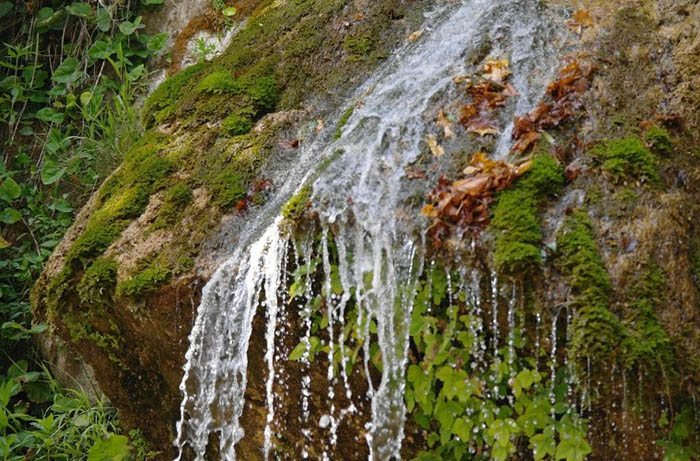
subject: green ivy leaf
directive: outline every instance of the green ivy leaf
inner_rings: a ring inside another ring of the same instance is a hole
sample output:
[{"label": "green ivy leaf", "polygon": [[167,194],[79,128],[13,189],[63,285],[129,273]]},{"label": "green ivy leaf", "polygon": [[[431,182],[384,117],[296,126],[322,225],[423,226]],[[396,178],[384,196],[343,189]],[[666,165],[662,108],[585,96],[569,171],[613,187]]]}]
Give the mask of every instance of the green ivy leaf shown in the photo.
[{"label": "green ivy leaf", "polygon": [[89,57],[96,60],[99,59],[106,59],[111,56],[114,52],[111,45],[108,41],[98,40],[88,49],[87,53]]},{"label": "green ivy leaf", "polygon": [[492,459],[496,460],[497,461],[505,461],[508,456],[508,452],[506,447],[500,445],[496,445],[493,447],[492,454]]},{"label": "green ivy leaf", "polygon": [[557,447],[555,456],[557,460],[576,461],[584,461],[587,455],[591,452],[591,448],[586,441],[577,437],[572,438],[563,439]]},{"label": "green ivy leaf", "polygon": [[55,183],[64,175],[65,171],[55,160],[49,158],[45,158],[41,173],[41,179],[43,184],[48,185]]},{"label": "green ivy leaf", "polygon": [[73,2],[70,6],[66,7],[66,11],[71,15],[78,17],[85,18],[89,16],[92,12],[92,8],[88,3],[78,2]]},{"label": "green ivy leaf", "polygon": [[84,91],[80,96],[80,101],[82,106],[86,106],[90,103],[91,99],[92,101],[93,93],[89,91]]},{"label": "green ivy leaf", "polygon": [[473,424],[468,420],[464,418],[459,418],[455,420],[452,430],[452,432],[460,438],[464,442],[470,440],[472,431]]},{"label": "green ivy leaf", "polygon": [[37,27],[45,27],[50,25],[57,19],[60,14],[59,12],[55,12],[51,7],[43,7],[37,12],[36,17],[36,23]]},{"label": "green ivy leaf", "polygon": [[135,32],[139,29],[145,27],[141,22],[141,15],[133,22],[129,21],[124,21],[118,25],[121,32],[125,35],[129,36]]},{"label": "green ivy leaf", "polygon": [[530,445],[533,450],[534,459],[537,461],[543,459],[548,456],[554,456],[556,448],[556,443],[554,437],[553,429],[549,428],[543,432],[535,435],[530,438]]},{"label": "green ivy leaf", "polygon": [[61,112],[59,112],[50,107],[45,107],[37,111],[36,115],[38,119],[44,121],[44,122],[55,123],[59,124],[63,122],[64,118],[64,114]]},{"label": "green ivy leaf", "polygon": [[8,225],[13,224],[21,220],[22,216],[20,212],[13,208],[8,207],[3,210],[0,214],[0,222],[4,223]]},{"label": "green ivy leaf", "polygon": [[293,349],[288,358],[288,360],[296,361],[301,359],[306,351],[310,348],[309,345],[308,345],[303,342],[301,342]]},{"label": "green ivy leaf", "polygon": [[71,205],[67,200],[63,199],[57,199],[48,206],[49,209],[64,213],[68,213],[73,211],[73,207]]},{"label": "green ivy leaf", "polygon": [[160,5],[164,3],[164,0],[142,0],[143,5],[147,5],[145,6],[152,5]]},{"label": "green ivy leaf", "polygon": [[533,375],[529,369],[523,369],[516,377],[517,381],[521,387],[521,388],[526,390],[530,388],[534,381]]},{"label": "green ivy leaf", "polygon": [[20,186],[9,176],[0,186],[0,200],[10,203],[20,197],[22,190]]},{"label": "green ivy leaf", "polygon": [[82,72],[79,68],[80,61],[73,57],[65,59],[61,64],[54,72],[51,79],[60,83],[71,84],[77,81],[82,76]]},{"label": "green ivy leaf", "polygon": [[98,440],[88,452],[88,461],[120,461],[126,457],[129,451],[128,442],[128,438],[121,435],[110,434],[106,439]]},{"label": "green ivy leaf", "polygon": [[111,26],[112,20],[111,15],[108,9],[100,7],[97,11],[96,18],[96,25],[99,30],[103,32],[108,32]]}]

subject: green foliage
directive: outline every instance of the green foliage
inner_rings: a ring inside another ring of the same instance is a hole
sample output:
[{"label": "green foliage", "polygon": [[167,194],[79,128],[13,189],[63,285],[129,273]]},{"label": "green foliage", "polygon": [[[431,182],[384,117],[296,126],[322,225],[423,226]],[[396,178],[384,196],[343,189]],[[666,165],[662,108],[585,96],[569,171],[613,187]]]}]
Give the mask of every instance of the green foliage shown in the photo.
[{"label": "green foliage", "polygon": [[[139,133],[137,116],[132,103],[142,87],[146,60],[164,45],[165,35],[149,36],[139,32],[143,28],[137,13],[139,2],[113,4],[108,8],[88,3],[59,0],[38,9],[7,7],[7,2],[0,3],[0,11],[4,24],[0,63],[0,130],[5,155],[0,163],[0,221],[4,224],[0,238],[0,322],[9,326],[3,329],[2,348],[12,356],[15,350],[29,350],[20,341],[36,328],[30,327],[29,292],[45,261],[71,223],[73,210],[83,203],[95,188],[114,167]],[[113,229],[93,229],[87,239],[95,246],[102,246],[112,237]]]},{"label": "green foliage", "polygon": [[645,135],[645,139],[652,152],[658,155],[666,157],[670,156],[673,151],[673,147],[671,138],[667,130],[657,125],[654,125],[648,129]]},{"label": "green foliage", "polygon": [[466,302],[467,292],[450,292],[452,285],[447,283],[444,270],[435,268],[428,272],[426,281],[421,282],[411,321],[410,334],[415,358],[407,369],[405,398],[408,410],[417,424],[425,430],[430,449],[419,454],[414,460],[470,460],[475,452],[483,453],[486,459],[507,460],[517,452],[520,458],[529,448],[535,461],[547,458],[574,461],[583,461],[592,450],[586,441],[586,420],[579,417],[567,399],[567,370],[563,369],[547,383],[545,375],[534,367],[534,360],[527,357],[520,331],[511,331],[513,347],[502,348],[490,363],[485,362],[483,344],[486,339],[479,333],[483,320],[466,312],[474,312]]},{"label": "green foliage", "polygon": [[284,218],[293,222],[298,222],[301,218],[309,205],[312,191],[311,185],[306,184],[291,198],[288,201],[282,208],[281,214]]},{"label": "green foliage", "polygon": [[546,198],[559,192],[563,186],[564,178],[562,169],[552,157],[546,154],[539,154],[534,157],[530,171],[511,188],[504,191],[499,195],[492,222],[496,232],[494,262],[499,272],[511,275],[535,270],[541,263],[540,248],[542,237],[538,214],[539,205]]},{"label": "green foliage", "polygon": [[603,163],[603,167],[615,180],[621,180],[626,178],[637,179],[649,182],[655,183],[659,181],[657,161],[653,155],[644,145],[641,139],[635,135],[625,138],[609,140],[596,147],[593,152]]},{"label": "green foliage", "polygon": [[571,306],[575,311],[574,319],[571,326],[572,331],[569,355],[574,360],[605,357],[610,353],[618,342],[621,331],[619,320],[609,311],[611,283],[606,269],[599,253],[592,222],[584,211],[576,211],[567,217],[557,240],[561,269],[571,289]]},{"label": "green foliage", "polygon": [[354,112],[356,106],[352,106],[345,111],[338,123],[338,126],[334,134],[334,138],[335,140],[339,139],[342,135],[342,130]]},{"label": "green foliage", "polygon": [[5,375],[0,375],[0,456],[3,460],[14,461],[25,460],[27,454],[31,453],[31,459],[41,461],[69,460],[74,461],[97,460],[102,461],[111,460],[140,461],[154,456],[138,433],[133,434],[132,440],[119,434],[120,430],[115,410],[99,400],[94,403],[83,392],[63,390],[52,380],[46,371],[28,371],[27,362],[23,361],[10,366]]},{"label": "green foliage", "polygon": [[700,422],[693,404],[687,404],[676,416],[672,427],[667,438],[656,443],[665,448],[664,461],[691,461],[700,456]]}]

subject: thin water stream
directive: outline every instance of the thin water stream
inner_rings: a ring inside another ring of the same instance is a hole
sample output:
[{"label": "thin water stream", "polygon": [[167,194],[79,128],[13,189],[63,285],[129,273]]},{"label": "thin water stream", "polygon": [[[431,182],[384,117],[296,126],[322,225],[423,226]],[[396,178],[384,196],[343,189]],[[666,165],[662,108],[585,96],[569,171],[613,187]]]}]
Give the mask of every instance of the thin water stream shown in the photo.
[{"label": "thin water stream", "polygon": [[[513,84],[520,95],[509,111],[528,112],[541,96],[556,64],[555,32],[544,23],[536,0],[465,0],[461,2],[444,2],[426,17],[423,38],[400,49],[357,93],[352,103],[357,106],[340,139],[328,145],[320,141],[303,148],[297,170],[311,170],[319,152],[339,154],[315,179],[313,201],[324,234],[320,247],[324,278],[322,291],[330,292],[329,236],[331,232],[339,254],[338,275],[344,288],[357,287],[354,300],[360,311],[358,322],[368,331],[371,320],[376,324],[377,340],[382,359],[381,378],[377,384],[370,381],[371,413],[366,435],[371,460],[400,459],[405,417],[404,391],[410,319],[417,282],[429,261],[425,261],[424,222],[416,211],[405,203],[405,168],[417,159],[431,122],[425,115],[453,85],[452,77],[465,73],[465,57],[487,39],[493,44],[493,52],[509,57],[514,75]],[[233,256],[220,267],[205,288],[192,334],[181,389],[184,395],[175,443],[181,453],[189,445],[198,460],[204,460],[211,434],[218,436],[221,459],[236,460],[236,444],[245,436],[240,422],[247,382],[247,357],[254,315],[261,301],[266,310],[267,422],[262,450],[265,459],[272,459],[276,396],[273,389],[279,364],[274,349],[279,318],[287,308],[278,293],[291,246],[278,230],[280,218],[262,217],[241,241]],[[330,402],[321,424],[328,434],[327,448],[335,446],[338,423],[346,414],[356,411],[354,405],[341,409],[335,404],[332,384]],[[344,325],[348,295],[331,298],[328,329],[331,351],[343,347],[344,337],[333,340],[334,321]],[[473,271],[467,276],[476,317],[481,317],[480,273]],[[508,126],[497,142],[496,157],[507,156],[512,126]],[[340,377],[329,366],[328,381],[342,380],[347,399],[352,402],[353,394],[343,367]],[[308,416],[310,384],[302,381],[302,395],[298,397],[304,406],[305,424],[314,424]],[[514,304],[508,304],[509,336],[507,346],[513,348]],[[493,328],[497,334],[498,284],[493,282]],[[304,293],[307,308],[315,294],[309,281]],[[487,345],[479,343],[477,353],[483,360]],[[487,327],[481,321],[473,326],[476,335]],[[290,196],[291,180],[279,192]],[[308,245],[301,251],[308,262],[311,249]],[[309,331],[301,332],[302,341],[309,341]],[[493,349],[498,349],[498,334],[494,335]],[[365,348],[365,368],[369,354]]]}]

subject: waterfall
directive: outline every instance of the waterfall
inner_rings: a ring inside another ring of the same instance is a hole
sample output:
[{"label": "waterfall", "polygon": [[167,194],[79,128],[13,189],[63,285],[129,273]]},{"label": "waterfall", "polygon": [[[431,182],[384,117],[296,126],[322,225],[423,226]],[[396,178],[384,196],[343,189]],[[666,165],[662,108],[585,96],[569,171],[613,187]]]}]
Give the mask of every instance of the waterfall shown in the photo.
[{"label": "waterfall", "polygon": [[[371,400],[371,416],[366,435],[371,460],[400,459],[405,413],[404,392],[410,320],[417,283],[426,266],[423,222],[414,206],[406,204],[405,168],[420,156],[422,143],[432,122],[426,115],[453,86],[452,77],[465,73],[465,56],[481,44],[485,36],[494,42],[494,53],[509,54],[519,97],[511,109],[522,114],[533,107],[556,65],[550,29],[544,26],[535,0],[465,0],[456,4],[444,5],[425,15],[425,32],[418,42],[405,44],[353,97],[355,109],[339,140],[329,144],[321,140],[303,147],[297,169],[313,170],[313,161],[333,156],[332,163],[307,178],[315,177],[312,202],[324,232],[320,247],[326,294],[331,276],[328,261],[328,236],[331,231],[339,252],[338,271],[343,288],[356,287],[355,302],[359,309],[358,320],[369,336],[370,321],[375,321],[382,368],[379,384],[373,384],[368,372],[369,340],[365,341],[365,366]],[[251,231],[206,285],[192,332],[181,389],[184,395],[175,443],[181,455],[185,446],[190,446],[198,460],[203,460],[212,434],[218,435],[221,459],[236,460],[235,446],[244,435],[239,419],[243,412],[248,350],[253,318],[261,299],[267,312],[266,346],[268,419],[265,434],[264,457],[270,456],[274,414],[275,338],[277,315],[286,308],[278,302],[277,293],[287,257],[289,242],[278,233],[279,219],[266,216],[254,228],[266,228],[263,232]],[[335,444],[334,431],[343,414],[354,411],[353,406],[341,410],[329,405],[322,425],[331,428],[329,444]],[[328,306],[331,337],[333,321],[343,322],[348,298],[345,293]],[[470,289],[477,316],[481,316],[479,273],[471,274]],[[498,141],[496,156],[503,157],[508,153],[512,126],[508,126]],[[497,334],[498,289],[494,275],[493,292],[493,326]],[[344,365],[341,372],[348,399],[353,399]],[[308,409],[308,382],[299,398]],[[289,183],[281,188],[276,203],[291,189]],[[483,359],[486,344],[474,345]],[[475,335],[486,329],[482,323],[475,324]],[[330,348],[343,347],[343,336]],[[509,315],[511,335],[514,327],[511,311]],[[309,305],[313,293],[305,293]],[[497,350],[498,333],[493,340]],[[329,380],[335,379],[329,367]]]}]

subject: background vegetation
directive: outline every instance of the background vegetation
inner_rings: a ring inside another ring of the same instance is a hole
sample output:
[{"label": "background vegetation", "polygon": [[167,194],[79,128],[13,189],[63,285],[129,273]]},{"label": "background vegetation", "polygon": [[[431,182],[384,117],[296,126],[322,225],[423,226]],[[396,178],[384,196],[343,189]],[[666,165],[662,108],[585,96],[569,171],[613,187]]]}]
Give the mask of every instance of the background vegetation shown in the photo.
[{"label": "background vegetation", "polygon": [[145,81],[147,59],[162,49],[167,39],[165,34],[150,36],[143,33],[140,13],[164,0],[80,2],[50,0],[30,2],[0,1],[0,139],[2,143],[0,167],[0,344],[3,352],[0,356],[0,459],[102,460],[145,459],[152,455],[138,434],[122,435],[114,410],[101,401],[91,402],[82,392],[62,390],[38,360],[32,348],[31,337],[45,330],[47,325],[32,325],[28,295],[44,263],[73,220],[73,214],[120,161],[123,154],[139,136],[139,118],[133,104]]}]

